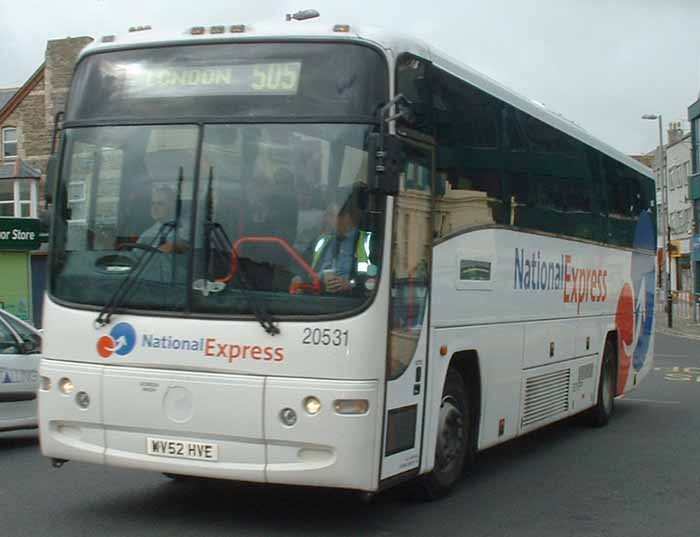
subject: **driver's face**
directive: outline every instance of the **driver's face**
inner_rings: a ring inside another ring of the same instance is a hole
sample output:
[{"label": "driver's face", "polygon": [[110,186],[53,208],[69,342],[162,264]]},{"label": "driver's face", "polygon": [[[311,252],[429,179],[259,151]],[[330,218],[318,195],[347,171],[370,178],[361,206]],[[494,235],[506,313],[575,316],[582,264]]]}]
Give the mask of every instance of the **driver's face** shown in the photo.
[{"label": "driver's face", "polygon": [[151,214],[152,218],[156,221],[161,222],[167,219],[170,212],[169,201],[166,196],[163,196],[158,194],[154,194],[152,199],[151,206]]}]

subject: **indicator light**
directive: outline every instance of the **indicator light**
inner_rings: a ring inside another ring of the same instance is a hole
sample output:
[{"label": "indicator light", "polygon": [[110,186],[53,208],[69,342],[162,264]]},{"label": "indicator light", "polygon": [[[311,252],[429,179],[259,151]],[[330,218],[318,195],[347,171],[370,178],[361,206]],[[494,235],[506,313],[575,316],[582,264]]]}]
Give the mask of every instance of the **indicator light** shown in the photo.
[{"label": "indicator light", "polygon": [[342,400],[336,400],[334,403],[335,412],[344,415],[353,415],[366,414],[369,409],[369,402],[364,399],[346,399]]}]

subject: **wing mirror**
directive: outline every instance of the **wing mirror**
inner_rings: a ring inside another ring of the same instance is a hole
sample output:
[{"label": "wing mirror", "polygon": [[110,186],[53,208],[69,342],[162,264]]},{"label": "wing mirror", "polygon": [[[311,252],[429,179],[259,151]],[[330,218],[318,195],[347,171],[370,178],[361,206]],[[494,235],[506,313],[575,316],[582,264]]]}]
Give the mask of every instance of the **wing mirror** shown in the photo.
[{"label": "wing mirror", "polygon": [[38,344],[34,341],[30,339],[24,339],[20,346],[22,354],[31,354],[35,353],[40,352],[40,348]]}]

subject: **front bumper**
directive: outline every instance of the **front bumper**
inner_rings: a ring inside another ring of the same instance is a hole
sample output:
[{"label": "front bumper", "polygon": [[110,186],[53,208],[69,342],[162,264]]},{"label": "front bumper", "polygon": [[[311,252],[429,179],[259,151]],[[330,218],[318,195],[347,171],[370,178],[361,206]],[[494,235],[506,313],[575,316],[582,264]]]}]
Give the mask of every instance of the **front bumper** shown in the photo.
[{"label": "front bumper", "polygon": [[[44,359],[40,367],[40,374],[51,379],[51,389],[39,392],[39,420],[42,454],[54,458],[182,474],[247,481],[376,490],[381,416],[377,381],[343,381],[192,372],[86,364]],[[214,462],[149,455],[146,451],[146,438],[153,437],[211,443],[218,445],[218,460]],[[339,415],[333,410],[336,399],[366,399],[370,410],[363,415]],[[312,395],[321,400],[321,411],[313,417],[304,411],[303,400]],[[292,426],[283,425],[280,412],[287,407],[296,411],[298,421]],[[59,379],[68,377],[75,387],[73,394],[64,394],[58,389]],[[86,409],[77,404],[77,392],[88,393],[90,404]]]}]

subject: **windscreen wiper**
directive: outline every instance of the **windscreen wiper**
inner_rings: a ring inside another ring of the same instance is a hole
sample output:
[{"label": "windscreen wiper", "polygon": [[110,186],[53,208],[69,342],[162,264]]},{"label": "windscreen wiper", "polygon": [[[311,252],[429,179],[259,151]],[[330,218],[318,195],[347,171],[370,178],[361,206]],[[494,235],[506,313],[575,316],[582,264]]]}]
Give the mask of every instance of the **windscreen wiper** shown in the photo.
[{"label": "windscreen wiper", "polygon": [[157,247],[163,237],[167,237],[170,230],[174,230],[175,240],[177,239],[177,231],[181,216],[182,202],[181,198],[183,178],[183,167],[180,166],[178,176],[175,219],[162,224],[149,244],[139,243],[132,243],[124,245],[125,248],[146,250],[145,254],[139,257],[127,275],[110,297],[100,311],[95,321],[95,327],[101,327],[109,324],[111,317],[118,306],[122,303],[155,254],[163,253]]},{"label": "windscreen wiper", "polygon": [[279,334],[280,330],[274,318],[267,310],[262,300],[254,294],[255,288],[247,279],[245,270],[238,254],[223,227],[213,220],[213,167],[210,166],[205,204],[205,244],[207,276],[202,285],[206,286],[211,276],[213,280],[213,260],[211,255],[212,245],[218,251],[230,252],[235,258],[238,267],[239,279],[241,283],[241,290],[256,319],[267,333],[273,336]]}]

